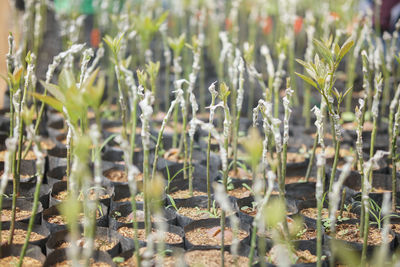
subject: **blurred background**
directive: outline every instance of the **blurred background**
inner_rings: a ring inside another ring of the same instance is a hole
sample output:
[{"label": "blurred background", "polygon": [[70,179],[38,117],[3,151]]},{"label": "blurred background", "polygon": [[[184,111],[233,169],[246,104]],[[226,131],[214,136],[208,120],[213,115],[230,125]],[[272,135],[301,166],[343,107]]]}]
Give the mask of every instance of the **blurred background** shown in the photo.
[{"label": "blurred background", "polygon": [[[12,2],[7,0],[2,0],[4,1],[0,1],[0,73],[2,76],[7,74],[6,67],[6,56],[8,49],[8,33],[12,32],[17,39],[19,35],[18,31],[18,27],[16,25],[18,18],[21,14],[16,14],[20,12],[15,9],[11,7]],[[4,93],[6,89],[6,82],[2,79],[0,79],[0,108],[3,104]]]}]

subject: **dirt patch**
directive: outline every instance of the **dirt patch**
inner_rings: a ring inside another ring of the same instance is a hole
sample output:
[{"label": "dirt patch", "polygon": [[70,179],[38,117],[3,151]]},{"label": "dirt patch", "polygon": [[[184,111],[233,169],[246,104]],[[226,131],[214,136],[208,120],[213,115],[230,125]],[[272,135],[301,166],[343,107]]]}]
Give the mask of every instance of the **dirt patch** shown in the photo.
[{"label": "dirt patch", "polygon": [[[13,240],[13,244],[24,244],[27,232],[26,230],[20,229],[15,229],[14,231]],[[32,231],[30,235],[30,237],[29,241],[32,242],[40,240],[45,238],[46,237],[42,235]],[[3,243],[7,242],[10,232],[9,230],[3,230],[1,231],[2,243]]]},{"label": "dirt patch", "polygon": [[216,208],[216,210],[213,209],[209,212],[207,208],[189,207],[180,207],[177,212],[179,214],[183,216],[185,216],[193,220],[197,220],[211,218],[218,218],[221,216],[221,212],[222,212],[220,208]]},{"label": "dirt patch", "polygon": [[244,187],[240,187],[235,189],[227,191],[228,195],[235,197],[239,199],[251,196],[251,192],[246,188]]},{"label": "dirt patch", "polygon": [[[193,250],[195,251],[185,252],[185,259],[186,263],[190,266],[200,266],[217,267],[221,266],[221,250]],[[247,266],[250,260],[246,257],[240,256],[235,257],[227,251],[224,251],[225,266]]]},{"label": "dirt patch", "polygon": [[[19,261],[19,257],[13,256],[9,256],[0,259],[0,266],[7,267],[13,267],[17,266]],[[21,266],[37,267],[41,267],[42,265],[42,263],[40,261],[30,257],[25,256],[23,260],[23,265]]]},{"label": "dirt patch", "polygon": [[[164,236],[164,242],[168,244],[179,244],[183,242],[183,238],[177,234],[169,232],[166,232]],[[134,239],[135,235],[135,232],[133,228],[126,227],[122,227],[118,229],[118,232],[125,237],[129,238]],[[137,236],[138,240],[145,241],[147,241],[146,232],[145,234],[145,229],[138,229],[137,232]],[[151,230],[154,235],[157,231],[154,229]]]},{"label": "dirt patch", "polygon": [[[200,227],[192,230],[186,233],[185,238],[194,245],[209,245],[213,246],[217,245],[221,245],[221,227],[217,226],[216,227],[210,228]],[[233,229],[226,227],[224,234],[224,245],[231,245],[233,238]],[[248,236],[247,231],[239,230],[238,236],[237,236],[239,240],[242,240]]]},{"label": "dirt patch", "polygon": [[[115,168],[111,168],[103,173],[105,177],[112,181],[117,182],[128,182],[128,178],[126,173],[124,170],[120,170]],[[143,174],[141,173],[135,177],[136,181],[142,181],[143,179]]]},{"label": "dirt patch", "polygon": [[[335,234],[336,239],[338,239],[350,242],[363,243],[363,239],[360,236],[359,226],[351,224],[339,224],[336,228],[336,236]],[[379,229],[372,227],[369,228],[368,241],[368,245],[372,245],[374,246],[382,244],[382,237],[381,232]],[[390,242],[394,238],[390,233],[388,237],[389,237]]]},{"label": "dirt patch", "polygon": [[[53,265],[50,266],[52,267],[68,267],[72,266],[72,261],[70,260],[64,260],[64,261],[57,263]],[[112,266],[108,264],[103,262],[94,262],[94,260],[92,259],[90,259],[90,263],[89,266],[92,267],[107,267]],[[84,262],[83,261],[81,262],[82,266],[84,266]]]},{"label": "dirt patch", "polygon": [[[28,218],[31,216],[31,211],[29,210],[22,210],[18,207],[16,207],[16,212],[15,217],[17,221],[20,220]],[[6,221],[10,221],[12,216],[12,210],[10,209],[2,209],[1,212],[1,220],[2,222]]]},{"label": "dirt patch", "polygon": [[[317,220],[318,210],[317,208],[307,208],[302,210],[301,209],[300,213],[305,216]],[[358,217],[358,215],[354,213],[346,211],[343,211],[342,216],[342,218],[357,219]],[[329,217],[329,213],[328,209],[324,208],[322,210],[322,217],[323,219],[327,219]],[[340,211],[336,211],[336,217],[339,217],[340,213]]]},{"label": "dirt patch", "polygon": [[[186,199],[192,197],[190,194],[189,190],[185,189],[187,190],[180,190],[173,192],[169,194],[173,199]],[[193,196],[206,196],[207,194],[208,193],[204,192],[194,190],[193,192]]]},{"label": "dirt patch", "polygon": [[[106,251],[111,249],[117,245],[118,241],[112,240],[110,240],[106,238],[97,238],[95,239],[94,248],[95,250]],[[55,249],[59,249],[66,248],[70,246],[70,242],[69,242],[65,240],[61,240],[55,244]],[[77,241],[77,245],[80,247],[84,247],[85,245],[85,240],[82,238]]]}]

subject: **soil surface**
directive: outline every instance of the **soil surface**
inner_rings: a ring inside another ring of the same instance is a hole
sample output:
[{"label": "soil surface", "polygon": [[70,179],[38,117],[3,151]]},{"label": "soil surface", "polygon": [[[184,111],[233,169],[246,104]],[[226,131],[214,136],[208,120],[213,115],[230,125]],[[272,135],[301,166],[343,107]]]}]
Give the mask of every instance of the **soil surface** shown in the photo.
[{"label": "soil surface", "polygon": [[[19,257],[13,256],[9,256],[0,259],[0,266],[5,267],[13,267],[17,266],[19,261]],[[23,262],[22,266],[25,267],[41,267],[42,265],[42,263],[40,261],[30,257],[25,256],[23,260]]]},{"label": "soil surface", "polygon": [[[218,226],[211,228],[200,227],[192,230],[186,233],[185,238],[194,245],[209,245],[213,246],[221,244],[221,228]],[[226,227],[224,234],[224,245],[231,245],[233,238],[233,232],[231,228]],[[238,238],[240,240],[242,240],[248,236],[248,232],[239,229]]]},{"label": "soil surface", "polygon": [[[29,150],[25,158],[23,159],[28,160],[36,160],[36,156],[32,150]],[[0,161],[4,161],[5,160],[6,152],[5,150],[1,151],[0,152]],[[16,159],[19,159],[19,156],[17,152],[16,157]]]},{"label": "soil surface", "polygon": [[[94,246],[95,250],[107,251],[115,247],[118,242],[119,241],[110,240],[106,238],[97,238],[96,237]],[[59,249],[66,248],[70,246],[70,242],[69,242],[65,240],[60,240],[54,247],[56,248],[54,249]],[[84,247],[85,245],[85,241],[82,237],[82,239],[78,240],[77,243],[79,247]]]},{"label": "soil surface", "polygon": [[[317,256],[313,255],[309,250],[297,250],[293,252],[288,252],[290,257],[293,264],[300,264],[313,263],[317,262]],[[270,251],[266,253],[267,262],[269,262],[273,264],[277,264],[278,260],[278,250],[281,249],[280,245],[275,245]]]},{"label": "soil surface", "polygon": [[[186,263],[190,266],[198,266],[217,267],[221,266],[221,250],[195,250],[191,251],[185,253],[185,259]],[[235,257],[225,250],[224,254],[225,262],[225,266],[235,266]],[[237,256],[236,259],[237,266],[248,266],[249,258],[241,256]]]},{"label": "soil surface", "polygon": [[[305,216],[317,220],[318,210],[317,208],[307,208],[302,210],[301,209],[300,213]],[[359,218],[358,217],[358,215],[354,213],[346,211],[343,211],[342,216],[342,218],[355,219]],[[329,217],[329,213],[328,209],[324,208],[322,210],[322,218],[325,219]],[[336,214],[337,218],[340,214],[340,211],[336,211]]]},{"label": "soil surface", "polygon": [[228,195],[235,197],[239,199],[251,196],[251,192],[246,188],[244,187],[240,187],[235,189],[227,191]]},{"label": "soil surface", "polygon": [[218,218],[221,216],[221,212],[222,212],[220,208],[212,209],[209,212],[207,208],[189,207],[180,207],[177,212],[179,214],[183,216],[185,216],[193,220],[197,220],[211,218]]},{"label": "soil surface", "polygon": [[[339,224],[336,228],[336,236],[335,234],[336,239],[338,239],[350,242],[363,243],[363,239],[360,236],[359,226],[358,225],[348,224]],[[369,231],[368,240],[368,245],[374,245],[372,246],[380,245],[382,242],[382,237],[381,232],[378,228],[370,227]],[[394,238],[390,233],[388,237],[389,237],[390,242]]]},{"label": "soil surface", "polygon": [[[72,261],[70,260],[64,260],[64,261],[56,263],[56,264],[50,266],[53,267],[68,267],[72,266]],[[92,267],[107,267],[112,266],[108,264],[103,262],[94,262],[94,260],[92,259],[90,259],[90,263],[89,266]],[[84,266],[84,262],[82,262],[82,266]]]},{"label": "soil surface", "polygon": [[[47,220],[50,223],[61,225],[62,225],[66,224],[66,220],[65,216],[61,215],[55,215],[48,217]],[[79,220],[82,224],[84,217],[84,213],[80,213],[79,216]],[[102,216],[101,215],[98,209],[96,212],[96,219],[98,219]]]},{"label": "soil surface", "polygon": [[[116,168],[111,168],[103,173],[105,177],[112,181],[117,182],[128,182],[128,178],[126,173],[124,170],[114,169]],[[136,181],[142,181],[143,179],[143,174],[141,173],[135,177]]]},{"label": "soil surface", "polygon": [[[113,217],[119,222],[124,223],[132,223],[134,219],[134,215],[132,211],[128,216],[119,216],[114,213],[117,216]],[[136,218],[138,222],[144,222],[144,211],[140,210],[137,210],[136,213]],[[152,215],[151,217],[151,222],[155,222],[156,221],[154,217]],[[167,220],[164,216],[162,219],[163,221],[167,221]]]},{"label": "soil surface", "polygon": [[172,148],[170,149],[164,153],[163,158],[164,156],[164,159],[168,160],[173,162],[182,163],[184,162],[184,158],[183,153],[179,153],[179,149],[175,148]]},{"label": "soil surface", "polygon": [[[130,258],[126,259],[123,263],[118,264],[118,266],[125,267],[137,266],[136,255],[137,254],[133,254]],[[163,259],[163,266],[166,267],[175,267],[176,260],[174,257],[170,256],[165,256]],[[148,248],[144,247],[141,247],[139,250],[139,254],[141,258],[145,252],[146,252]],[[156,261],[159,260],[159,256],[157,255],[155,255],[152,260],[152,264],[149,265],[152,266],[156,266]]]},{"label": "soil surface", "polygon": [[[61,201],[66,200],[68,196],[68,191],[66,190],[64,191],[60,191],[57,195],[53,195],[53,199],[54,198]],[[84,195],[89,196],[90,201],[91,200],[95,200],[96,198],[95,190],[93,189],[91,189],[89,193]],[[99,198],[100,199],[107,199],[111,197],[107,194],[104,194],[100,193]],[[80,194],[78,200],[81,201],[83,200],[83,194]],[[99,191],[105,193],[103,192],[105,191],[101,190]]]},{"label": "soil surface", "polygon": [[[26,230],[20,229],[14,229],[13,242],[13,244],[24,244],[27,232]],[[45,238],[46,237],[42,235],[32,231],[30,235],[30,237],[29,241],[32,242],[40,240]],[[9,230],[3,230],[1,231],[2,243],[3,243],[7,242],[10,232]]]},{"label": "soil surface", "polygon": [[[186,190],[180,190],[173,192],[169,194],[173,199],[186,199],[191,197],[190,193],[188,189],[184,189]],[[204,192],[194,190],[193,192],[193,196],[206,196],[207,194],[208,193]]]},{"label": "soil surface", "polygon": [[[170,244],[178,244],[183,242],[183,238],[177,234],[169,232],[165,232],[164,239],[165,243]],[[125,237],[129,238],[134,239],[135,233],[133,228],[126,227],[122,227],[118,229],[118,232]],[[137,231],[137,235],[138,239],[142,241],[146,241],[147,240],[146,236],[145,229],[138,229]],[[152,228],[152,233],[155,234],[157,230],[153,229]]]},{"label": "soil surface", "polygon": [[[17,221],[20,220],[28,218],[31,216],[31,211],[29,210],[22,210],[18,207],[16,207],[16,212],[15,216]],[[10,221],[12,216],[12,210],[10,209],[2,209],[1,212],[1,220],[2,222],[6,221]]]}]

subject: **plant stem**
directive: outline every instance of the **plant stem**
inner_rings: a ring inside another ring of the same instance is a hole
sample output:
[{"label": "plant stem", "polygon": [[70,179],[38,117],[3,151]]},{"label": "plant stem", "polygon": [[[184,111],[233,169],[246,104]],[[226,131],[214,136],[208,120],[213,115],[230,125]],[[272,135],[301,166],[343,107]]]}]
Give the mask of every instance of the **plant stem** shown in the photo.
[{"label": "plant stem", "polygon": [[149,187],[148,189],[149,177],[149,150],[146,148],[144,148],[144,152],[143,171],[143,175],[144,201],[144,209],[146,236],[150,235],[151,229],[151,222],[150,217],[149,202],[150,200],[148,194]]},{"label": "plant stem", "polygon": [[211,208],[211,186],[210,167],[210,163],[211,137],[211,133],[210,131],[208,135],[207,148],[207,177],[207,193],[208,199],[207,206],[209,212]]},{"label": "plant stem", "polygon": [[32,211],[32,214],[30,218],[28,227],[24,244],[21,251],[18,264],[18,267],[22,266],[24,256],[25,256],[33,226],[37,211],[38,207],[40,192],[41,185],[43,180],[43,174],[39,174],[38,181],[37,180],[34,196]]},{"label": "plant stem", "polygon": [[317,132],[314,141],[312,152],[307,169],[305,176],[306,183],[307,182],[309,182],[309,179],[311,172],[314,160],[315,160],[316,150],[318,143],[318,134]]},{"label": "plant stem", "polygon": [[[331,130],[333,141],[334,147],[335,145],[335,150],[334,161],[332,167],[330,179],[329,184],[329,192],[331,192],[334,179],[335,179],[338,162],[339,158],[340,146],[340,140],[339,140],[336,138],[335,123],[331,116]],[[329,102],[325,102],[327,103],[327,107],[330,107]],[[328,112],[332,115],[330,116],[335,115],[330,112]]]}]

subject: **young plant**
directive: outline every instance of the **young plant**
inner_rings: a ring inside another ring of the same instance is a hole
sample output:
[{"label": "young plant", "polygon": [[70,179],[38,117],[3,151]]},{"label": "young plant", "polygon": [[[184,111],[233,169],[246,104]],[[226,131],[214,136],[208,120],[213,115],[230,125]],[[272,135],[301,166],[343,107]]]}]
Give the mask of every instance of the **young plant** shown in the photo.
[{"label": "young plant", "polygon": [[[181,54],[183,49],[185,45],[185,37],[184,33],[177,38],[173,39],[172,38],[168,38],[168,44],[171,48],[173,52],[173,60],[174,80],[177,81],[181,79],[181,75],[183,70],[181,66]],[[172,147],[176,148],[178,144],[178,132],[177,128],[178,122],[178,108],[177,106],[174,110],[174,130],[173,143]],[[178,89],[180,88],[175,88]]]},{"label": "young plant", "polygon": [[21,97],[21,90],[19,89],[15,92],[13,100],[13,104],[15,109],[15,118],[16,122],[13,135],[18,141],[17,149],[16,153],[13,153],[13,189],[12,206],[12,210],[10,228],[10,235],[8,239],[8,243],[12,244],[14,232],[15,225],[16,207],[16,201],[19,194],[20,178],[20,171],[22,158],[23,142],[23,121],[22,112],[25,105],[26,100],[28,92],[28,88],[32,82],[32,74],[33,76],[35,65],[34,67],[33,63],[35,56],[29,52],[26,57],[26,63],[28,64],[25,77],[24,78],[24,84],[23,91]]},{"label": "young plant", "polygon": [[[210,167],[210,163],[211,143],[211,132],[208,133],[207,144],[207,160],[206,167],[207,177],[206,175],[207,182],[207,186],[208,206],[208,210],[210,210],[211,206],[211,194]],[[209,124],[213,126],[214,120],[215,109],[218,107],[215,105],[215,101],[218,95],[218,93],[215,89],[215,85],[216,81],[210,85],[208,89],[211,95],[211,103],[209,107],[210,110],[209,115]]]},{"label": "young plant", "polygon": [[[183,95],[184,93],[182,89],[179,89],[175,91],[176,96],[174,101],[172,101],[170,106],[162,122],[162,124],[158,134],[157,141],[154,154],[153,166],[152,173],[152,177],[155,177],[156,173],[157,166],[159,154],[159,151],[161,144],[164,131],[170,117],[171,117],[172,113],[175,108],[175,106],[182,105],[182,101],[183,103],[184,101]],[[169,175],[169,170],[168,173]]]},{"label": "young plant", "polygon": [[[338,67],[343,58],[347,54],[354,44],[353,40],[349,39],[340,47],[337,43],[333,43],[331,38],[325,42],[314,40],[314,44],[317,52],[313,62],[305,62],[301,60],[297,60],[305,69],[308,76],[301,74],[295,73],[307,83],[316,88],[321,95],[321,98],[325,101],[328,112],[331,119],[331,132],[335,149],[335,153],[329,185],[329,192],[331,191],[338,163],[341,140],[340,110],[340,106],[344,98],[350,90],[348,88],[344,93],[340,93],[334,86],[335,82],[335,74]],[[333,101],[336,97],[336,103]]]},{"label": "young plant", "polygon": [[142,124],[142,129],[141,133],[143,149],[144,153],[143,168],[143,175],[144,201],[145,224],[146,234],[147,237],[151,231],[151,226],[149,205],[150,199],[147,192],[149,192],[150,172],[149,174],[150,166],[149,158],[150,132],[150,120],[153,113],[152,105],[154,101],[154,97],[150,91],[146,91],[143,100],[139,104],[141,108],[142,112],[140,117]]},{"label": "young plant", "polygon": [[[353,162],[353,158],[347,160],[347,162],[343,168],[338,180],[333,184],[333,188],[329,195],[330,204],[329,217],[331,224],[330,230],[332,238],[333,237],[335,236],[336,228],[335,230],[336,224],[336,214],[339,204],[340,200],[343,202],[341,204],[343,207],[344,203],[344,198],[340,199],[340,191],[345,180],[348,176],[350,174],[352,162]],[[330,262],[334,265],[335,259],[334,253],[334,249],[332,249],[332,254],[330,258]]]},{"label": "young plant", "polygon": [[26,253],[34,223],[38,207],[39,200],[40,190],[43,180],[45,169],[45,157],[44,153],[40,149],[40,139],[34,133],[34,127],[32,123],[32,119],[34,114],[34,109],[24,109],[23,113],[24,120],[27,127],[26,127],[28,134],[28,138],[35,144],[33,148],[36,158],[36,167],[37,177],[36,186],[34,194],[33,204],[32,211],[26,235],[25,241],[21,250],[20,256],[19,258],[18,267],[22,267],[23,260]]}]

